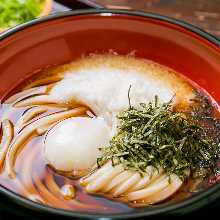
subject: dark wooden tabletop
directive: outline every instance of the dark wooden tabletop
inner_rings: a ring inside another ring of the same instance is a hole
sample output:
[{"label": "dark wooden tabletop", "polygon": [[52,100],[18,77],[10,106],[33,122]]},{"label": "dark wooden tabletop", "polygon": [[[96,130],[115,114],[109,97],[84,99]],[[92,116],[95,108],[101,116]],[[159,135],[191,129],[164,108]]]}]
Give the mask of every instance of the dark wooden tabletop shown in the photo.
[{"label": "dark wooden tabletop", "polygon": [[[93,2],[107,8],[130,9],[145,10],[143,11],[153,12],[183,20],[188,22],[199,27],[216,36],[220,38],[220,0],[90,0],[88,1]],[[89,0],[84,0],[87,1]]]}]

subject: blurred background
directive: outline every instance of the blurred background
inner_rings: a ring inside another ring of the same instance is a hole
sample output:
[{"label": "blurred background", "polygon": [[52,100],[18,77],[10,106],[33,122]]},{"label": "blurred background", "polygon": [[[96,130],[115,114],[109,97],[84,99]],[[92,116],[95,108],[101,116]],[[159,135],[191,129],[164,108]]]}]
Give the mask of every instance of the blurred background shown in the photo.
[{"label": "blurred background", "polygon": [[184,20],[195,25],[200,27],[215,35],[220,37],[220,0],[97,0],[92,2],[94,2],[108,8],[122,8],[129,9],[142,10],[150,12],[153,12]]}]

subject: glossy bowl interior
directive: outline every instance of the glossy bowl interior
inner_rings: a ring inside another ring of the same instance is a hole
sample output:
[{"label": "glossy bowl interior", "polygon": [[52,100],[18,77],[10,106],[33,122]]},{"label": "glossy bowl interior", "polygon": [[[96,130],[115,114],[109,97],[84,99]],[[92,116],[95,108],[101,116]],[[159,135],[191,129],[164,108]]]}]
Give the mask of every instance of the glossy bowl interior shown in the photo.
[{"label": "glossy bowl interior", "polygon": [[[86,11],[68,12],[63,14],[51,16],[36,20],[12,29],[6,32],[0,36],[0,98],[13,91],[14,87],[38,70],[53,65],[63,64],[90,53],[105,53],[111,51],[117,52],[119,54],[127,54],[134,51],[137,57],[147,58],[168,66],[180,72],[206,90],[220,105],[220,88],[219,84],[220,72],[220,43],[217,39],[198,29],[182,22],[161,16],[139,12],[107,10],[92,10]],[[173,213],[188,212],[204,205],[209,200],[220,198],[220,186],[216,185],[207,191],[199,194],[199,195],[180,203],[172,205],[163,205],[153,208],[144,208],[128,214],[115,215],[114,217],[133,217],[159,214],[164,213]],[[72,216],[89,217],[93,216],[104,217],[103,215],[89,215],[81,213],[75,213],[46,207],[27,200],[8,191],[2,187],[0,190],[17,202],[28,207],[39,211],[50,212],[58,214]]]}]

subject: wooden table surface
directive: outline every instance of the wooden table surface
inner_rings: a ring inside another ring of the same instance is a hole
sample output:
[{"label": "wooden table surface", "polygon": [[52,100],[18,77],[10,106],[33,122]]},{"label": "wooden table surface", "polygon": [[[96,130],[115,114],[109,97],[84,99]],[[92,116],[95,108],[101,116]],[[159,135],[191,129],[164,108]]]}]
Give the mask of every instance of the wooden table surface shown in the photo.
[{"label": "wooden table surface", "polygon": [[220,38],[220,0],[90,0],[90,2],[93,2],[107,8],[130,9],[143,10],[149,12],[153,12],[183,20],[199,27],[216,36]]}]

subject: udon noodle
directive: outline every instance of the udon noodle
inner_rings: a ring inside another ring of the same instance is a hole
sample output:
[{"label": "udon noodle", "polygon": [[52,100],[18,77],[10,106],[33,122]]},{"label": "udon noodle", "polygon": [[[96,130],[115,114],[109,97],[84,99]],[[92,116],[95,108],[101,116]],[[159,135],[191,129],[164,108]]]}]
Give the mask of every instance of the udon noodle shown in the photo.
[{"label": "udon noodle", "polygon": [[[63,170],[56,169],[56,165],[48,163],[48,157],[45,158],[43,146],[53,131],[58,126],[62,126],[62,122],[70,120],[70,123],[77,123],[71,119],[80,118],[83,122],[85,118],[94,119],[95,115],[103,117],[112,130],[111,137],[115,134],[118,123],[115,116],[117,112],[121,111],[114,103],[106,107],[100,106],[111,99],[109,93],[107,99],[97,99],[93,108],[93,98],[91,94],[95,91],[95,87],[102,86],[96,83],[93,88],[88,80],[86,85],[90,88],[90,93],[85,93],[85,97],[73,98],[82,92],[83,84],[79,79],[72,78],[70,72],[80,72],[80,69],[92,68],[99,68],[102,63],[106,63],[105,70],[113,80],[116,76],[106,68],[117,68],[121,71],[126,66],[130,66],[138,72],[144,70],[144,65],[149,67],[143,72],[152,75],[146,80],[156,80],[155,89],[152,85],[152,81],[148,86],[152,86],[152,94],[161,90],[161,98],[167,101],[175,94],[175,109],[189,110],[192,105],[204,105],[203,100],[208,100],[208,108],[213,109],[211,100],[196,87],[191,85],[187,80],[177,76],[170,70],[151,62],[146,64],[136,58],[107,55],[84,58],[69,65],[49,69],[34,76],[20,87],[21,89],[3,101],[1,108],[1,117],[0,184],[8,189],[36,202],[54,207],[76,211],[110,213],[129,212],[135,207],[157,203],[179,201],[190,196],[192,192],[202,190],[204,179],[192,180],[190,171],[186,171],[187,178],[182,180],[175,174],[167,175],[163,168],[150,166],[146,167],[146,175],[142,175],[134,170],[125,169],[121,164],[113,166],[111,160],[100,167],[94,166],[85,170]],[[141,89],[135,91],[135,83],[139,78],[129,78],[133,83],[133,92],[131,101],[139,103],[143,101],[140,97],[142,93]],[[68,87],[72,82],[74,87],[75,80],[81,85],[70,91],[61,86],[65,82]],[[113,102],[120,104],[120,99],[112,94]],[[102,72],[94,72],[94,79],[100,75],[100,80],[103,76]],[[193,102],[197,94],[201,94],[199,102]],[[122,88],[124,83],[118,78]],[[106,127],[101,120],[99,125]],[[147,91],[143,85],[143,94]],[[213,110],[209,116],[213,117]],[[212,131],[212,122],[209,123]],[[123,90],[120,91],[123,97]],[[139,64],[143,64],[140,68]]]}]

